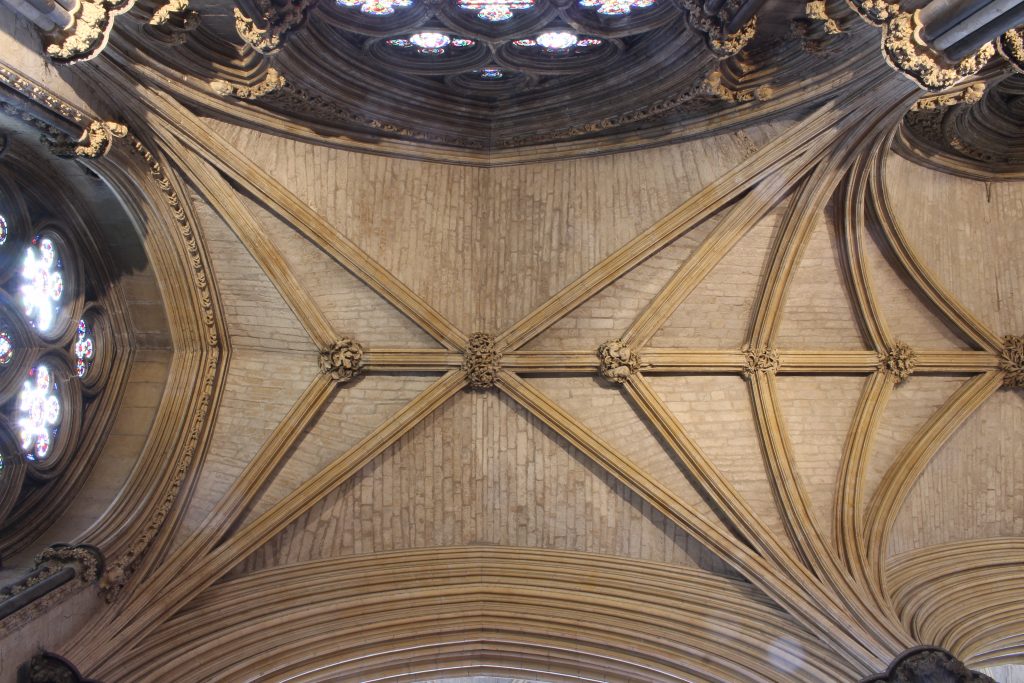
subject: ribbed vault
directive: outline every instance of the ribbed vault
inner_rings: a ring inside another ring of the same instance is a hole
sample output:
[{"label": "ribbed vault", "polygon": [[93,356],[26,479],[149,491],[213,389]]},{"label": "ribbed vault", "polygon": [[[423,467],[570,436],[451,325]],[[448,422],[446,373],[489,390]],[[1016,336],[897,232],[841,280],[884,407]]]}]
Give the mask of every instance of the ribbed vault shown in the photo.
[{"label": "ribbed vault", "polygon": [[[837,3],[823,3],[791,37],[787,14],[743,57],[714,56],[715,37],[695,34],[693,13],[674,6],[687,37],[669,41],[665,17],[634,43],[664,38],[698,71],[714,62],[753,86],[770,86],[778,100],[746,100],[665,119],[637,139],[628,125],[614,135],[500,144],[493,130],[526,135],[537,120],[509,115],[457,128],[488,143],[477,147],[341,126],[244,94],[272,67],[311,88],[310,52],[353,61],[354,35],[373,38],[339,7],[318,5],[272,60],[233,32],[231,49],[214,50],[232,23],[218,14],[170,58],[147,27],[119,37],[80,74],[84,81],[122,93],[111,99],[129,130],[89,165],[149,220],[147,241],[172,319],[191,317],[174,342],[178,393],[166,395],[149,449],[167,455],[166,504],[133,520],[150,535],[98,544],[109,555],[101,584],[106,601],[74,636],[48,646],[97,680],[510,681],[843,681],[878,674],[908,647],[938,645],[973,668],[1023,664],[1024,612],[1020,444],[1024,431],[1019,307],[1021,244],[1012,227],[1022,217],[1020,184],[987,185],[916,162],[903,121],[923,93],[876,53],[900,26],[877,30]],[[332,76],[330,96],[350,96],[364,74],[364,63]],[[228,81],[229,98],[195,82],[216,77]],[[365,105],[368,117],[398,94],[391,90]],[[579,78],[555,79],[546,95],[556,96]],[[790,52],[800,57],[785,68],[770,65]],[[411,77],[387,87],[424,87]],[[435,131],[454,123],[423,117]]]}]

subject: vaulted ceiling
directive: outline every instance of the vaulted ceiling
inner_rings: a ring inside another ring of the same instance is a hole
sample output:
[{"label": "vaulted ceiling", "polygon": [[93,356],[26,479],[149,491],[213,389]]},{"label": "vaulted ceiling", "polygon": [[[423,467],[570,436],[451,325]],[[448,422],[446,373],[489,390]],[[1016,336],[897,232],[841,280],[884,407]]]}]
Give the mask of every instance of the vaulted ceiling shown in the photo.
[{"label": "vaulted ceiling", "polygon": [[[1024,295],[1019,80],[1010,48],[981,47],[970,67],[898,62],[888,44],[910,6],[883,20],[859,3],[766,3],[735,32],[723,31],[745,3],[725,2],[714,26],[699,20],[705,4],[660,1],[611,18],[577,4],[539,1],[500,24],[448,3],[419,2],[378,17],[354,4],[137,3],[117,16],[102,54],[52,72],[35,56],[42,43],[24,25],[2,75],[6,108],[55,138],[54,123],[85,129],[78,162],[104,180],[138,228],[172,332],[165,359],[134,366],[140,383],[163,366],[162,394],[121,489],[85,532],[58,520],[45,540],[92,544],[105,566],[4,619],[5,675],[42,645],[98,681],[841,681],[881,674],[909,647],[932,645],[1001,681],[1018,680],[1024,655],[1024,340]],[[509,41],[562,29],[603,42],[553,54]],[[387,42],[430,30],[474,42],[437,54]]]}]

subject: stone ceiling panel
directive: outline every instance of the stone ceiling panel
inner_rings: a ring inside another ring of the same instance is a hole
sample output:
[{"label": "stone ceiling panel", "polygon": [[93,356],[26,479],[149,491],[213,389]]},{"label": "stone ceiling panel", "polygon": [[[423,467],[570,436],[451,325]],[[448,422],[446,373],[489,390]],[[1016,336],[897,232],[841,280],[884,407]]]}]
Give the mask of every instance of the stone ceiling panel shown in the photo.
[{"label": "stone ceiling panel", "polygon": [[877,489],[885,473],[894,463],[903,449],[913,440],[915,435],[966,381],[964,377],[940,376],[916,376],[896,387],[880,419],[871,456],[866,469],[864,487],[866,504]]},{"label": "stone ceiling panel", "polygon": [[558,162],[486,169],[371,156],[285,139],[209,120],[211,127],[308,205],[462,329],[500,332],[698,191],[704,184],[722,176],[786,127],[785,122],[753,126],[741,131],[637,152]]},{"label": "stone ceiling panel", "polygon": [[685,299],[651,341],[651,347],[738,349],[744,346],[751,327],[755,304],[772,245],[778,233],[781,219],[781,210],[776,210],[766,216],[749,230]]},{"label": "stone ceiling panel", "polygon": [[892,555],[938,544],[1002,536],[1024,536],[1024,458],[1020,458],[1020,445],[1024,440],[1024,398],[1017,391],[999,390],[981,405],[938,451],[915,484],[897,518],[888,552]]},{"label": "stone ceiling panel", "polygon": [[489,393],[460,393],[348,482],[338,488],[240,565],[241,573],[274,566],[340,556],[439,546],[494,545],[560,549],[629,557],[699,567],[735,576],[718,558],[608,476],[595,470],[581,455],[506,398]]},{"label": "stone ceiling panel", "polygon": [[246,200],[246,206],[258,219],[303,288],[340,336],[354,339],[366,349],[375,347],[428,349],[441,347],[438,343],[402,313],[318,247],[251,200]]},{"label": "stone ceiling panel", "polygon": [[395,375],[380,373],[369,373],[340,387],[310,427],[305,430],[297,445],[274,474],[260,494],[250,505],[241,523],[246,524],[255,520],[275,503],[318,473],[330,462],[338,458],[426,388],[436,377],[432,375]]},{"label": "stone ceiling panel", "polygon": [[794,466],[809,499],[818,529],[826,540],[833,538],[834,509],[836,485],[847,439],[865,383],[862,377],[835,377],[786,376],[777,378],[779,400],[792,449]]},{"label": "stone ceiling panel", "polygon": [[239,348],[260,349],[273,352],[300,352],[315,353],[315,346],[272,282],[228,226],[204,200],[193,194],[191,198],[211,255],[212,266],[218,283],[231,342]]},{"label": "stone ceiling panel", "polygon": [[524,349],[538,351],[595,349],[610,339],[620,337],[714,228],[716,220],[712,218],[684,234],[588,300],[528,343]]},{"label": "stone ceiling panel", "polygon": [[778,330],[776,345],[779,349],[795,348],[806,349],[838,349],[849,350],[866,348],[853,309],[841,268],[841,253],[833,220],[827,214],[819,216],[806,238],[805,248],[790,281]]},{"label": "stone ceiling panel", "polygon": [[240,348],[233,351],[223,395],[218,411],[218,419],[209,450],[204,462],[186,515],[175,540],[179,542],[195,531],[217,502],[238,478],[246,464],[255,457],[263,443],[317,374],[316,356],[314,352],[296,353],[276,351],[269,355],[265,349],[250,349]]},{"label": "stone ceiling panel", "polygon": [[1017,231],[1007,228],[1021,224],[1024,214],[1019,182],[995,183],[968,180],[922,167],[894,154],[889,154],[886,166],[891,206],[911,245],[940,281],[966,306],[967,310],[985,322],[998,334],[1019,334],[1024,327],[1024,292],[1019,284],[1024,281],[1024,243]]},{"label": "stone ceiling panel", "polygon": [[896,265],[882,252],[878,235],[873,232],[870,238],[864,240],[864,252],[872,280],[872,288],[876,294],[876,301],[894,337],[919,350],[948,348],[969,349],[969,345],[937,315],[932,311],[927,301],[907,281],[901,268]]},{"label": "stone ceiling panel", "polygon": [[652,376],[650,382],[709,460],[722,473],[738,493],[774,534],[783,547],[792,549],[783,521],[778,512],[774,494],[765,472],[764,461],[756,429],[749,389],[745,381],[735,376],[694,375],[690,376]]},{"label": "stone ceiling panel", "polygon": [[538,377],[528,380],[597,435],[605,440],[623,456],[656,480],[667,486],[673,493],[695,509],[706,521],[725,532],[727,527],[719,518],[716,510],[701,494],[652,428],[641,416],[619,388],[600,378],[588,377],[545,378]]}]

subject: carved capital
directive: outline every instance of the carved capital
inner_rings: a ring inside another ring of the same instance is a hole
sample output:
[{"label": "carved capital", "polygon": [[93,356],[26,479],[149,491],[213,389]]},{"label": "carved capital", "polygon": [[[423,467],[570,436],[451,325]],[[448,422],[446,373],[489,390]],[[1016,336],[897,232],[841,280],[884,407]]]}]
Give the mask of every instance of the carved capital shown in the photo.
[{"label": "carved capital", "polygon": [[135,0],[82,0],[78,11],[71,25],[47,46],[46,51],[51,60],[61,63],[71,63],[91,59],[100,53],[105,46],[116,15],[128,11],[134,4]]},{"label": "carved capital", "polygon": [[766,347],[755,349],[748,349],[744,352],[746,363],[742,371],[743,376],[748,379],[756,374],[761,373],[775,375],[780,367],[780,358],[778,352],[774,349]]},{"label": "carved capital", "polygon": [[607,380],[616,383],[625,383],[629,377],[641,369],[641,359],[639,354],[635,352],[620,340],[610,340],[601,345],[597,351],[597,355],[601,362],[600,374]]},{"label": "carved capital", "polygon": [[493,387],[500,368],[500,354],[494,350],[494,336],[484,333],[475,333],[469,337],[462,368],[466,373],[468,381],[470,387],[481,389]]},{"label": "carved capital", "polygon": [[358,342],[348,338],[342,338],[320,353],[319,366],[321,373],[326,374],[339,383],[344,383],[349,381],[359,374],[362,368],[363,348]]},{"label": "carved capital", "polygon": [[918,683],[923,682],[946,683],[996,683],[993,679],[986,675],[969,669],[959,660],[946,650],[937,647],[925,646],[907,650],[895,659],[885,673],[863,679],[860,683]]},{"label": "carved capital", "polygon": [[906,344],[900,341],[896,341],[891,349],[886,353],[880,353],[877,368],[891,377],[896,385],[903,382],[912,374],[917,363],[916,353]]},{"label": "carved capital", "polygon": [[756,17],[752,18],[735,33],[727,34],[726,27],[740,4],[733,2],[726,2],[720,11],[713,14],[705,11],[703,0],[679,0],[687,12],[690,28],[704,35],[706,42],[715,55],[723,59],[734,55],[744,48],[754,37],[756,30]]},{"label": "carved capital", "polygon": [[235,25],[239,36],[258,52],[268,54],[277,50],[281,47],[287,34],[303,24],[308,11],[315,4],[317,0],[296,0],[279,6],[268,0],[256,0],[259,17],[250,17],[237,8],[234,9]]},{"label": "carved capital", "polygon": [[917,13],[901,10],[898,4],[875,0],[848,0],[849,4],[868,22],[883,27],[882,48],[886,60],[889,64],[909,77],[927,90],[939,91],[955,85],[964,78],[975,74],[995,55],[995,48],[992,43],[985,44],[974,54],[951,66],[947,66],[938,57],[935,51],[920,39],[920,25]]},{"label": "carved capital", "polygon": [[1011,29],[997,40],[997,47],[1000,54],[1015,68],[1019,71],[1024,72],[1024,32],[1020,29]]},{"label": "carved capital", "polygon": [[17,683],[98,683],[92,679],[85,678],[72,663],[60,656],[52,653],[43,651],[23,663],[18,669],[17,678]]},{"label": "carved capital", "polygon": [[285,78],[273,67],[267,69],[263,79],[257,84],[250,86],[236,85],[224,80],[218,79],[210,82],[211,88],[218,94],[225,97],[234,97],[239,99],[254,100],[283,89],[287,83]]},{"label": "carved capital", "polygon": [[825,0],[812,0],[805,5],[805,16],[809,19],[815,22],[820,22],[825,33],[831,35],[836,35],[843,32],[838,22],[828,14]]},{"label": "carved capital", "polygon": [[883,40],[883,47],[888,61],[895,67],[929,90],[941,90],[955,85],[963,78],[977,73],[995,54],[995,47],[990,43],[986,44],[973,55],[948,68],[939,63],[933,51],[917,38],[919,26],[916,13],[900,12],[886,24]]},{"label": "carved capital", "polygon": [[81,584],[87,584],[97,580],[104,567],[104,558],[99,549],[90,545],[78,545],[56,544],[45,549],[35,557],[33,569],[22,578],[0,590],[0,600],[8,599],[41,582],[60,571],[67,566],[74,566],[76,577]]},{"label": "carved capital", "polygon": [[1024,389],[1024,336],[1005,336],[1004,341],[1004,347],[1000,355],[1000,367],[1004,372],[1003,385],[1011,388]]},{"label": "carved capital", "polygon": [[78,140],[73,140],[63,135],[44,136],[43,140],[54,154],[60,157],[67,158],[81,157],[86,158],[95,158],[103,156],[108,152],[114,138],[121,138],[127,136],[127,129],[124,125],[113,122],[93,121]]}]

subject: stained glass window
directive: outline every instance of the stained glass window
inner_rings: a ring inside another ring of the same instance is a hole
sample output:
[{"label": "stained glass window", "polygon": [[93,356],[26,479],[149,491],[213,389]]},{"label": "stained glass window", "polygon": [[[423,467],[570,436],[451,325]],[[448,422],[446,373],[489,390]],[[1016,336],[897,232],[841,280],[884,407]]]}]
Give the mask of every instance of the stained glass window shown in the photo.
[{"label": "stained glass window", "polygon": [[14,352],[14,347],[13,342],[9,334],[5,331],[0,331],[0,365],[6,365],[10,363],[13,358]]},{"label": "stained glass window", "polygon": [[19,415],[16,422],[22,448],[28,460],[41,460],[46,458],[49,453],[59,425],[61,410],[60,402],[56,393],[56,383],[49,368],[44,365],[38,365],[30,371],[29,378],[25,381],[18,400]]},{"label": "stained glass window", "polygon": [[389,39],[384,42],[389,46],[400,48],[410,48],[415,47],[421,54],[443,54],[448,47],[455,48],[463,48],[470,47],[476,44],[474,40],[463,38],[453,38],[445,34],[433,32],[424,32],[411,35],[408,39]]},{"label": "stained glass window", "polygon": [[534,39],[521,39],[513,41],[513,45],[520,47],[532,47],[539,46],[550,52],[558,52],[565,51],[575,48],[586,48],[602,44],[603,40],[596,38],[580,38],[573,33],[561,31],[541,33]]},{"label": "stained glass window", "polygon": [[413,0],[336,0],[339,5],[349,7],[359,7],[363,13],[379,16],[389,15],[394,13],[396,7],[409,7],[413,5]]},{"label": "stained glass window", "polygon": [[6,220],[4,216],[0,214],[0,245],[2,245],[6,242],[8,235],[8,225]]},{"label": "stained glass window", "polygon": [[63,291],[62,262],[53,241],[48,238],[41,238],[37,236],[26,250],[22,271],[21,298],[25,314],[36,329],[44,332],[50,329],[57,316]]},{"label": "stained glass window", "polygon": [[479,74],[482,79],[495,80],[505,77],[503,72],[500,68],[490,67],[480,69]]},{"label": "stained glass window", "polygon": [[534,0],[459,0],[459,8],[476,12],[478,17],[486,21],[495,22],[505,21],[512,18],[514,11],[533,9]]},{"label": "stained glass window", "polygon": [[76,373],[78,377],[83,377],[91,366],[95,351],[95,344],[91,332],[84,320],[79,320],[77,328],[77,336],[73,346],[76,359]]},{"label": "stained glass window", "polygon": [[629,14],[632,9],[637,9],[649,7],[655,4],[654,0],[579,0],[579,5],[588,8],[596,8],[597,13],[608,15],[622,15]]}]

